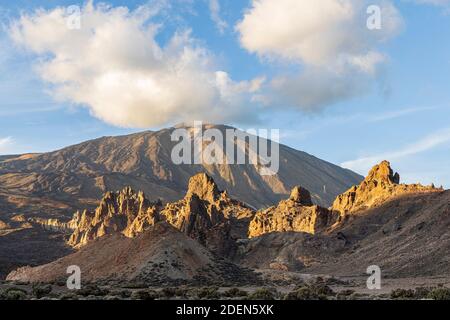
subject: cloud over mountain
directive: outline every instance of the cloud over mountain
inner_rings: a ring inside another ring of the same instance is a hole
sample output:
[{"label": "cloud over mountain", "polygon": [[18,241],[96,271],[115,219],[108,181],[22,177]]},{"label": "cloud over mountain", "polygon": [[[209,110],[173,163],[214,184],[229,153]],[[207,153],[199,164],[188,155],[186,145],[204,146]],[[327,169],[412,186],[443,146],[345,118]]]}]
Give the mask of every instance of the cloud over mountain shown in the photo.
[{"label": "cloud over mountain", "polygon": [[50,84],[52,93],[59,99],[88,107],[93,115],[111,124],[127,127],[145,127],[195,119],[214,121],[240,120],[247,117],[252,110],[243,109],[242,105],[250,106],[251,97],[256,90],[255,85],[259,81],[234,82],[227,73],[216,67],[214,55],[198,43],[191,35],[189,29],[176,32],[163,46],[155,40],[163,26],[152,22],[152,18],[159,12],[154,6],[142,6],[132,12],[125,7],[111,7],[103,4],[95,5],[90,1],[81,10],[81,28],[77,29],[68,28],[68,21],[73,17],[62,6],[51,10],[40,9],[31,14],[23,14],[10,28],[11,37],[18,44],[38,55],[37,70],[42,79]]}]

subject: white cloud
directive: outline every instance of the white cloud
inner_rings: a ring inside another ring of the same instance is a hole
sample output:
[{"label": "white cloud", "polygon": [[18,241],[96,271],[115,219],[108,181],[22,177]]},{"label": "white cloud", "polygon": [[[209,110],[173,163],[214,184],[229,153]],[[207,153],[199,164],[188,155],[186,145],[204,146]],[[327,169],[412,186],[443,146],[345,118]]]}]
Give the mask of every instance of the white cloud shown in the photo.
[{"label": "white cloud", "polygon": [[[226,121],[243,119],[251,114],[250,104],[252,92],[246,91],[247,83],[234,83],[228,75],[215,66],[214,56],[191,37],[189,30],[176,33],[163,47],[155,39],[162,26],[151,22],[157,11],[155,7],[144,6],[132,11],[124,7],[111,7],[103,4],[94,6],[92,2],[88,2],[82,9],[81,30],[71,30],[66,27],[67,13],[60,7],[49,11],[41,9],[31,14],[22,15],[10,28],[11,36],[16,43],[30,50],[39,56],[37,68],[39,75],[50,84],[56,98],[89,107],[93,115],[111,124],[127,127],[147,127],[194,119],[202,119],[206,121]],[[225,76],[228,81],[221,81]]]},{"label": "white cloud", "polygon": [[[368,86],[376,75],[380,66],[387,57],[377,49],[383,42],[395,36],[401,28],[403,22],[401,16],[391,1],[341,0],[317,0],[313,3],[309,0],[253,0],[250,8],[236,27],[240,35],[241,45],[250,52],[254,53],[269,62],[280,61],[301,65],[300,74],[293,76],[279,76],[287,86],[280,86],[281,81],[275,81],[275,93],[279,96],[288,96],[291,104],[308,109],[313,109],[346,99],[366,92],[370,86]],[[381,30],[369,30],[366,23],[368,18],[367,7],[376,4],[381,8]]]},{"label": "white cloud", "polygon": [[450,142],[450,128],[446,128],[433,133],[421,139],[414,143],[394,151],[385,152],[377,155],[360,157],[360,158],[342,163],[341,166],[361,173],[366,173],[374,165],[384,160],[397,160],[427,151],[446,143]]},{"label": "white cloud", "polygon": [[220,33],[224,33],[225,31],[228,27],[228,23],[224,20],[221,17],[220,13],[221,9],[219,0],[209,0],[209,6],[211,18],[212,20],[215,24]]},{"label": "white cloud", "polygon": [[13,143],[13,141],[11,137],[7,137],[5,138],[0,138],[0,154],[8,153]]}]

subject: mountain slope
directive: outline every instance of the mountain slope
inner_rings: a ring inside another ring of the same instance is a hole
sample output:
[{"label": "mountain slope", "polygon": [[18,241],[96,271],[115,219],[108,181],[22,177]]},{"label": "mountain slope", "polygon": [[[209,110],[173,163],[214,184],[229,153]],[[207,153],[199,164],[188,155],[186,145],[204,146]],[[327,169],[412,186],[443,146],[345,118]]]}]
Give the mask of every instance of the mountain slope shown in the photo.
[{"label": "mountain slope", "polygon": [[70,266],[75,265],[79,266],[82,272],[83,281],[90,281],[109,280],[114,282],[129,281],[135,281],[147,283],[153,285],[175,284],[187,281],[203,284],[223,282],[232,283],[244,283],[257,280],[256,275],[250,271],[239,267],[215,256],[197,242],[165,223],[158,223],[143,233],[134,238],[126,238],[118,234],[102,238],[89,244],[77,252],[51,263],[34,268],[24,267],[10,273],[7,279],[35,282],[48,282],[67,278],[66,270]]},{"label": "mountain slope", "polygon": [[[67,217],[74,211],[87,205],[94,207],[104,192],[111,190],[119,190],[126,186],[130,186],[134,189],[144,191],[151,200],[173,201],[181,198],[185,192],[188,179],[197,173],[206,172],[214,179],[222,190],[228,190],[231,195],[257,208],[272,205],[288,195],[293,187],[300,184],[310,191],[313,199],[317,204],[329,206],[336,196],[363,179],[353,172],[280,144],[280,170],[276,176],[261,176],[254,165],[174,165],[171,159],[171,152],[175,142],[171,142],[171,134],[175,128],[169,128],[154,132],[150,131],[118,137],[105,137],[89,141],[57,151],[43,154],[30,154],[11,158],[5,157],[0,160],[0,195],[6,198],[11,195],[22,197],[18,203],[11,204],[24,210],[29,206],[30,212],[38,210],[48,217],[62,215]],[[57,202],[57,206],[65,207],[53,211],[36,207],[28,200],[34,197]],[[217,128],[222,132],[231,127],[206,125],[205,128]],[[12,203],[6,199],[0,206]]]}]

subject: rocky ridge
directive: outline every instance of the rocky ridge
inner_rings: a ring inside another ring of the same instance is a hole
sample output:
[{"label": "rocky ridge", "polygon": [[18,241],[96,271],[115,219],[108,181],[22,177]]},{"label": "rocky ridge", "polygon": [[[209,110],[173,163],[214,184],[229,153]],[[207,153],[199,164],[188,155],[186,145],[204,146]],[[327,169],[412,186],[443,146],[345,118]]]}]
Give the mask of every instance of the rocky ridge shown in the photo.
[{"label": "rocky ridge", "polygon": [[265,233],[278,232],[303,232],[313,234],[324,230],[336,222],[338,215],[327,209],[313,204],[311,198],[309,191],[297,185],[292,191],[289,199],[280,201],[277,206],[274,206],[262,211],[258,211],[250,224],[248,234],[249,238],[257,237]]},{"label": "rocky ridge", "polygon": [[185,198],[163,206],[161,201],[152,202],[147,199],[143,192],[136,193],[129,187],[117,192],[107,192],[97,208],[93,211],[77,212],[71,221],[64,225],[74,229],[68,243],[74,247],[80,247],[107,234],[120,233],[128,237],[133,237],[160,221],[165,221],[190,237],[222,254],[231,254],[234,240],[257,237],[270,232],[302,232],[312,234],[324,232],[338,225],[346,215],[377,206],[392,198],[409,194],[442,191],[430,186],[400,184],[400,177],[398,173],[394,173],[389,162],[384,161],[378,165],[374,166],[363,182],[337,197],[331,208],[325,208],[314,204],[309,191],[300,186],[293,187],[289,199],[280,201],[277,205],[256,212],[245,204],[231,198],[226,191],[220,191],[217,185],[209,175],[201,173],[190,178]]},{"label": "rocky ridge", "polygon": [[160,221],[165,221],[188,236],[211,248],[227,251],[227,242],[234,238],[245,237],[242,231],[247,229],[250,220],[254,214],[253,210],[244,204],[229,197],[227,193],[220,191],[212,178],[203,173],[193,176],[189,181],[188,190],[185,197],[179,201],[162,206],[161,202],[152,202],[147,199],[143,192],[135,193],[130,187],[118,192],[109,192],[105,194],[98,207],[92,212],[85,210],[81,213],[77,211],[69,224],[75,227],[68,243],[74,247],[81,247],[89,242],[109,234],[121,233],[127,237],[134,237]]},{"label": "rocky ridge", "polygon": [[425,186],[418,184],[400,184],[400,175],[392,170],[390,163],[387,161],[383,161],[371,169],[368,175],[358,186],[354,186],[344,193],[338,196],[334,202],[331,209],[343,215],[350,213],[354,213],[372,208],[384,203],[388,200],[400,196],[410,194],[443,191],[443,189],[432,186]]},{"label": "rocky ridge", "polygon": [[[391,170],[389,162],[384,161],[372,169],[364,181],[337,198],[334,206],[328,209],[314,205],[308,191],[301,187],[294,187],[288,200],[280,201],[277,206],[256,212],[242,203],[229,197],[225,191],[220,191],[212,178],[205,174],[198,174],[191,178],[184,199],[163,206],[160,202],[149,202],[143,193],[134,193],[130,187],[115,193],[107,193],[97,209],[76,214],[71,224],[77,225],[71,239],[73,245],[82,249],[62,260],[64,265],[78,261],[91,271],[94,279],[111,277],[123,271],[128,279],[144,279],[150,283],[161,281],[167,274],[172,279],[191,279],[195,267],[210,270],[219,256],[225,262],[218,264],[228,273],[232,270],[244,274],[235,265],[257,269],[269,269],[326,274],[339,274],[364,273],[367,266],[375,262],[387,272],[422,275],[442,274],[448,264],[450,212],[449,192],[429,186],[400,184],[400,177]],[[64,269],[59,261],[46,266],[22,269],[10,274],[9,279],[33,279],[37,281],[49,273],[52,279]],[[174,270],[156,268],[163,262],[167,261],[173,266],[187,262],[191,267]],[[103,252],[113,253],[115,244],[122,248],[119,256],[114,255],[114,262],[103,256]],[[199,265],[190,260],[192,250],[198,250],[199,261],[210,261]],[[114,270],[101,271],[104,260],[114,264]],[[168,234],[169,240],[155,247],[160,236]],[[143,261],[139,250],[150,250]],[[129,248],[135,248],[136,252],[128,256]],[[138,259],[135,264],[130,264],[129,259]],[[234,261],[234,266],[230,265],[225,261]],[[176,251],[175,256],[170,253],[172,249]],[[190,249],[186,251],[185,243]],[[134,268],[126,269],[130,265]]]}]

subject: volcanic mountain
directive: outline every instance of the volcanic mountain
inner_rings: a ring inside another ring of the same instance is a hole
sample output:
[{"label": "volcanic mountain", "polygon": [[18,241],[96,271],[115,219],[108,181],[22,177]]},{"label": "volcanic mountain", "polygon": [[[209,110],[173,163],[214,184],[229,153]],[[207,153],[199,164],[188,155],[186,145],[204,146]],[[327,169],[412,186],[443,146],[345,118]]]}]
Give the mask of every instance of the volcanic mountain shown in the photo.
[{"label": "volcanic mountain", "polygon": [[[313,200],[318,204],[329,206],[336,196],[362,180],[361,176],[303,152],[295,150],[284,145],[279,146],[279,157],[280,169],[276,175],[270,176],[261,175],[254,164],[235,165],[221,164],[216,165],[198,164],[187,164],[175,165],[170,157],[173,147],[179,142],[171,140],[171,135],[176,128],[172,127],[158,131],[148,131],[119,137],[104,137],[85,142],[56,151],[42,154],[29,154],[0,158],[0,210],[0,219],[12,212],[31,214],[38,212],[46,218],[68,218],[74,211],[88,206],[94,208],[104,193],[113,190],[120,190],[127,186],[143,191],[151,201],[161,200],[165,202],[178,200],[184,195],[189,178],[198,173],[205,172],[211,176],[222,190],[226,190],[234,197],[256,208],[269,206],[287,196],[292,188],[300,183],[311,192]],[[225,130],[233,128],[225,126],[204,125],[204,129],[216,128],[225,134]]]}]

